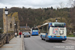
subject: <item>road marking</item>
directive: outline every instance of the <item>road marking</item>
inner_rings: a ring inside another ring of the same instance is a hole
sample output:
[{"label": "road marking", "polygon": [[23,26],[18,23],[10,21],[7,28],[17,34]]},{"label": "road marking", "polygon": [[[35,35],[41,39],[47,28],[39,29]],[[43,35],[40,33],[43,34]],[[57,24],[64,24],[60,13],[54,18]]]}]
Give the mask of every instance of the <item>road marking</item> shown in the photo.
[{"label": "road marking", "polygon": [[35,43],[35,47],[36,45],[41,48],[43,49],[41,50],[45,50],[43,47],[36,43],[35,40],[29,39],[34,43]]},{"label": "road marking", "polygon": [[[35,42],[34,38],[32,41],[36,43],[38,46],[44,50],[45,50],[44,47],[41,46],[38,44],[36,42],[38,41]],[[34,40],[34,41],[33,40]]]}]

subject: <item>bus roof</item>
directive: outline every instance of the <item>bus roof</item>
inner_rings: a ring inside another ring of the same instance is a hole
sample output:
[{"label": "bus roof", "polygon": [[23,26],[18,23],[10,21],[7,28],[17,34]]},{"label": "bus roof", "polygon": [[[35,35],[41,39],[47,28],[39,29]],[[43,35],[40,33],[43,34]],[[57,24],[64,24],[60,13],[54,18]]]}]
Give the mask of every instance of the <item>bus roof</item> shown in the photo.
[{"label": "bus roof", "polygon": [[49,24],[50,26],[51,23],[60,24],[64,24],[62,23],[66,24],[63,22],[48,22],[50,23],[45,23],[42,25],[40,26],[44,26]]},{"label": "bus roof", "polygon": [[59,24],[57,23],[63,24],[65,22],[49,22],[52,23],[56,23]]},{"label": "bus roof", "polygon": [[48,23],[43,23],[45,24],[41,25],[42,26],[48,25]]}]

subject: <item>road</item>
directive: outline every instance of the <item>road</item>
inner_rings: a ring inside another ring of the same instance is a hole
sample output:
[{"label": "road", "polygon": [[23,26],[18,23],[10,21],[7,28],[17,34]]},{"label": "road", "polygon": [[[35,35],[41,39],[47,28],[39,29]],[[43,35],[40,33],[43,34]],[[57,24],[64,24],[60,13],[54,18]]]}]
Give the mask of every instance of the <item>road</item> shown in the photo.
[{"label": "road", "polygon": [[47,42],[43,40],[40,40],[42,39],[38,36],[32,36],[29,38],[24,38],[25,48],[25,50],[75,50],[75,41],[73,40],[68,40],[61,42]]}]

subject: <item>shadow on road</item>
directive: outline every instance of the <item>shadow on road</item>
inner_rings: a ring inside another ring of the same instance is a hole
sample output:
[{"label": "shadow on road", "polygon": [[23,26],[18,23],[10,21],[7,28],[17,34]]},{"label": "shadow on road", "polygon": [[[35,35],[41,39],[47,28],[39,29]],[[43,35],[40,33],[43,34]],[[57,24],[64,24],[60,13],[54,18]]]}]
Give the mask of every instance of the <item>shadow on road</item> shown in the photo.
[{"label": "shadow on road", "polygon": [[66,42],[60,41],[46,41],[49,43],[64,43]]}]

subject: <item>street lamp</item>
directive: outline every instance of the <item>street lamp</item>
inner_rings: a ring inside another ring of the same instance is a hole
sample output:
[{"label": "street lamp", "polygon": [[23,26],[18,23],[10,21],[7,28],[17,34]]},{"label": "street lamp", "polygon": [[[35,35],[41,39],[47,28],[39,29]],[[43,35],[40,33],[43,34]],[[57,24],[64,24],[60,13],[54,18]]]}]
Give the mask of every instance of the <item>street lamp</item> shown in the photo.
[{"label": "street lamp", "polygon": [[14,24],[14,34],[15,32],[15,28],[16,24]]},{"label": "street lamp", "polygon": [[5,9],[5,14],[7,18],[6,17],[7,23],[7,30],[6,39],[6,43],[9,43],[8,31],[8,15],[7,17],[8,13],[8,10],[6,6]]},{"label": "street lamp", "polygon": [[5,14],[7,18],[6,17],[7,23],[7,34],[8,32],[8,15],[7,17],[8,13],[8,10],[6,6],[5,8]]},{"label": "street lamp", "polygon": [[8,10],[6,6],[5,8],[5,14],[7,17],[8,14]]}]

